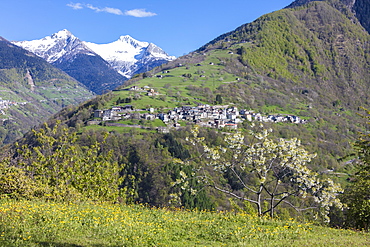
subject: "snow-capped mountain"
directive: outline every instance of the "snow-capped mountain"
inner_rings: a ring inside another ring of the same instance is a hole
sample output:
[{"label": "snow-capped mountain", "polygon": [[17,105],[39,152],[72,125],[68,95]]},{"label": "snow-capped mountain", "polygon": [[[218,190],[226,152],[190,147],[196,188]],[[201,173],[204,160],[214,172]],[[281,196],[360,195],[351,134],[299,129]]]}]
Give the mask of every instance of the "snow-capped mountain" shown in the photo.
[{"label": "snow-capped mountain", "polygon": [[63,30],[39,40],[13,42],[14,44],[32,52],[57,67],[61,69],[77,80],[85,85],[89,89],[97,94],[101,94],[108,90],[112,90],[121,85],[127,80],[127,78],[118,73],[109,63],[89,48],[79,39],[67,30]]},{"label": "snow-capped mountain", "polygon": [[175,59],[175,56],[170,56],[159,47],[152,43],[138,41],[127,35],[124,36],[121,36],[118,40],[111,43],[105,44],[97,44],[89,42],[84,42],[85,45],[98,54],[104,59],[108,62],[121,74],[128,78],[129,78],[136,73],[149,70],[156,66],[161,64]]},{"label": "snow-capped mountain", "polygon": [[43,58],[50,63],[54,63],[61,59],[66,60],[66,58],[71,58],[77,54],[81,54],[81,53],[94,56],[98,55],[91,50],[80,40],[70,32],[65,29],[52,35],[39,40],[25,41],[13,41],[14,44],[34,53],[35,54]]},{"label": "snow-capped mountain", "polygon": [[138,41],[127,35],[121,37],[116,41],[106,44],[98,44],[82,41],[67,30],[65,29],[52,35],[39,40],[25,41],[14,41],[13,43],[43,58],[50,63],[60,68],[84,84],[91,90],[99,94],[107,90],[111,90],[120,85],[135,74],[147,71],[162,64],[175,59],[175,57],[170,56],[157,46],[151,43]]}]

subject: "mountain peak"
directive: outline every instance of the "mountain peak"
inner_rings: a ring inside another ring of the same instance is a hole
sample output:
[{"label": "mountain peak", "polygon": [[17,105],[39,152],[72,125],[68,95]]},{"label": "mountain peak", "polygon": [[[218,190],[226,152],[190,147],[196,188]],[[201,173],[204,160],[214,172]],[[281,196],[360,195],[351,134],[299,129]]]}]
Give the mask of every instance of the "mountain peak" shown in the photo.
[{"label": "mountain peak", "polygon": [[89,42],[85,42],[84,44],[99,55],[109,63],[121,74],[128,78],[129,78],[136,73],[140,73],[145,70],[144,68],[149,69],[164,63],[172,60],[176,57],[170,56],[166,53],[160,48],[152,43],[137,40],[128,35],[124,35],[119,37],[119,39],[111,43],[105,44],[96,44]]},{"label": "mountain peak", "polygon": [[71,32],[66,29],[64,29],[50,36],[53,38],[56,39],[66,39],[70,37],[75,37]]},{"label": "mountain peak", "polygon": [[66,28],[60,31],[51,35],[52,36],[47,36],[39,40],[26,41],[16,42],[12,42],[15,44],[27,50],[32,52],[48,61],[48,62],[53,63],[57,61],[61,58],[67,56],[72,57],[76,54],[81,52],[95,54],[85,46],[83,44],[80,40],[69,31]]},{"label": "mountain peak", "polygon": [[149,43],[147,42],[142,42],[137,40],[133,38],[129,35],[123,35],[125,36],[120,36],[118,40],[116,42],[126,43],[127,44],[135,48],[145,47],[148,46]]},{"label": "mountain peak", "polygon": [[119,39],[121,41],[134,40],[130,35],[122,35],[124,36],[120,36]]}]

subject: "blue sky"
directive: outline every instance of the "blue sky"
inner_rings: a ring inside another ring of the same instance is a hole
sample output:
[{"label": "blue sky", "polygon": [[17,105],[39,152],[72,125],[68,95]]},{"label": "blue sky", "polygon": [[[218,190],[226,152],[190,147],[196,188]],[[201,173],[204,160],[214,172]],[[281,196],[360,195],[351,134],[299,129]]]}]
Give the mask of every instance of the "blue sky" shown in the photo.
[{"label": "blue sky", "polygon": [[0,36],[10,40],[18,41],[40,39],[66,28],[82,40],[97,43],[107,43],[115,41],[122,35],[129,35],[140,41],[145,41],[154,43],[171,55],[180,56],[195,50],[220,35],[233,30],[243,24],[251,22],[260,16],[280,9],[290,4],[294,0],[228,0],[224,1],[218,0],[186,0],[182,1],[170,0],[92,0],[81,1],[77,0],[0,0]]}]

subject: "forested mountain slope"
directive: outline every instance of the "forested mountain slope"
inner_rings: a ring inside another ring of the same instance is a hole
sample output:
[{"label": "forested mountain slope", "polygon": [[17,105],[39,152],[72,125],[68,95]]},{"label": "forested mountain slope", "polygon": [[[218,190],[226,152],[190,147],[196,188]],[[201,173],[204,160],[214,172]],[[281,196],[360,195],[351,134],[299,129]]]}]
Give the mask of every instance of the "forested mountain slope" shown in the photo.
[{"label": "forested mountain slope", "polygon": [[[240,104],[246,104],[254,108],[264,109],[268,107],[285,112],[295,112],[299,116],[309,117],[313,130],[310,143],[317,146],[317,150],[326,150],[338,158],[343,155],[348,149],[342,141],[355,135],[360,119],[356,114],[361,106],[368,107],[370,59],[370,41],[369,34],[357,23],[324,1],[311,3],[306,6],[289,9],[285,9],[263,16],[252,23],[241,26],[234,31],[223,35],[201,48],[199,52],[209,53],[221,49],[234,49],[238,45],[238,61],[234,60],[228,68],[247,80],[247,84],[242,86],[239,91],[231,91],[228,86],[223,86],[223,94],[234,94],[234,99],[238,99]],[[290,130],[288,135],[293,135]]]},{"label": "forested mountain slope", "polygon": [[[370,9],[369,2],[366,0],[327,0],[325,1],[345,14],[349,15],[349,10],[354,14],[357,19],[365,29],[369,32],[370,32]],[[305,5],[311,2],[316,1],[324,1],[322,0],[296,0],[286,8],[291,8]]]},{"label": "forested mountain slope", "polygon": [[93,93],[80,83],[63,72],[49,64],[41,58],[23,49],[12,44],[1,37],[0,42],[0,103],[0,144],[14,142],[17,137],[21,137],[24,132],[28,131],[31,127],[36,126],[67,105],[76,104],[93,97]]}]

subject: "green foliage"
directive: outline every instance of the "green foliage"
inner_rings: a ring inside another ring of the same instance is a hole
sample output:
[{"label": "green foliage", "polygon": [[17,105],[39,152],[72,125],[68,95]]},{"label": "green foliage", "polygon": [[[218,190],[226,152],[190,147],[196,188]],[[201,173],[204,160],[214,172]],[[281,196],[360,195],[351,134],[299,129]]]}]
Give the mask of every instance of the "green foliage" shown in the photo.
[{"label": "green foliage", "polygon": [[28,176],[25,171],[20,168],[15,166],[11,166],[9,158],[0,161],[0,197],[13,198],[19,199],[24,198],[30,199],[38,196],[42,191],[39,185]]},{"label": "green foliage", "polygon": [[116,201],[123,196],[123,190],[120,186],[124,178],[119,172],[124,168],[116,163],[118,162],[111,162],[112,152],[101,152],[101,143],[95,142],[94,144],[86,146],[81,146],[76,143],[77,138],[76,133],[70,133],[68,129],[57,122],[51,129],[46,123],[39,131],[33,130],[35,144],[31,146],[24,145],[18,148],[18,153],[14,161],[18,167],[23,168],[22,172],[29,177],[29,180],[42,186],[43,193],[40,197],[57,200],[74,200],[82,198],[88,198],[96,200],[105,200]]},{"label": "green foliage", "polygon": [[219,94],[216,95],[215,103],[218,104],[222,104],[223,100],[222,101],[222,96]]},{"label": "green foliage", "polygon": [[[361,133],[356,143],[355,142],[356,153],[359,159],[358,169],[356,173],[352,178],[353,179],[349,186],[346,188],[344,196],[344,202],[347,203],[348,208],[346,217],[347,216],[345,224],[346,226],[355,227],[359,229],[363,229],[368,230],[370,229],[370,133]],[[367,115],[365,116],[368,121],[370,118],[370,111],[367,110]]]},{"label": "green foliage", "polygon": [[214,200],[213,202],[208,194],[207,196],[207,192],[199,182],[197,178],[194,178],[194,167],[190,165],[182,165],[183,163],[175,160],[175,162],[168,164],[165,168],[166,172],[171,175],[171,180],[174,181],[170,184],[169,205],[175,207],[182,207],[192,209],[196,208],[202,210],[214,210],[216,206]]},{"label": "green foliage", "polygon": [[163,147],[167,147],[169,152],[170,152],[173,157],[183,160],[190,158],[190,155],[188,150],[184,148],[182,144],[177,141],[174,136],[173,133],[168,133],[163,136],[163,141],[160,142],[161,145],[163,145]]},{"label": "green foliage", "polygon": [[346,217],[347,217],[347,222],[345,222],[345,226],[354,227],[358,229],[363,229],[368,230],[370,227],[370,198],[369,194],[370,186],[370,180],[369,171],[362,170],[357,173],[352,184],[345,190],[344,202],[347,203],[348,209]]}]

